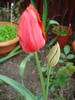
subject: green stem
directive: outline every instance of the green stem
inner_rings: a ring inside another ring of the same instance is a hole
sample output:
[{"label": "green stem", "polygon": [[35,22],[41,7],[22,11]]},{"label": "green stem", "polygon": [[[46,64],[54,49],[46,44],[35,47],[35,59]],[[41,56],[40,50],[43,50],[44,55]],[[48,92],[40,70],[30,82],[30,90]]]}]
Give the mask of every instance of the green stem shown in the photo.
[{"label": "green stem", "polygon": [[46,100],[45,91],[45,85],[43,76],[42,71],[38,57],[38,56],[37,52],[33,53],[35,54],[35,56],[37,67],[38,71],[40,75],[41,84],[42,88],[43,100]]},{"label": "green stem", "polygon": [[[25,87],[24,84],[24,80],[22,78],[21,82],[22,80],[22,86]],[[21,94],[21,100],[25,100],[25,99]]]},{"label": "green stem", "polygon": [[50,73],[49,68],[48,66],[47,71],[47,82],[46,93],[46,100],[47,100],[48,96],[48,92],[49,86],[49,71]]}]

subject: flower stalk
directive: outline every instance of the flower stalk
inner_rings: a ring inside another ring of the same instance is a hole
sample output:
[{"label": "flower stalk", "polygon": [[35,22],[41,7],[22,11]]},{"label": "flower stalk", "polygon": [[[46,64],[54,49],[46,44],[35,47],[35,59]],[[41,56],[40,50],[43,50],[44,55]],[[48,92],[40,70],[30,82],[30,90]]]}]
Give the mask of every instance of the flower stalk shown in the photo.
[{"label": "flower stalk", "polygon": [[[49,87],[49,77],[50,73],[49,75],[50,70],[49,72],[49,67],[48,65],[47,72],[47,80],[46,91],[46,100],[47,100]],[[50,66],[50,68],[51,68],[51,67]]]},{"label": "flower stalk", "polygon": [[37,67],[40,77],[42,90],[43,99],[46,100],[45,91],[45,85],[43,76],[42,71],[38,57],[38,55],[36,51],[34,54],[35,56]]}]

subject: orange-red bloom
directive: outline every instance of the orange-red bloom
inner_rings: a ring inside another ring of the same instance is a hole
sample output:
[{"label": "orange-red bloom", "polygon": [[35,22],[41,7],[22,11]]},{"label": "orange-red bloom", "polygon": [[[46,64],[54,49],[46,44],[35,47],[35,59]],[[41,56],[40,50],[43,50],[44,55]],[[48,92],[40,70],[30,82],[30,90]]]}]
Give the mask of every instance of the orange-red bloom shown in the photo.
[{"label": "orange-red bloom", "polygon": [[18,27],[18,31],[19,41],[21,46],[26,53],[33,52],[37,51],[38,50],[44,46],[45,44],[45,35],[42,22],[41,21],[38,13],[36,9],[31,5],[29,5],[29,6],[23,13],[20,18]]}]

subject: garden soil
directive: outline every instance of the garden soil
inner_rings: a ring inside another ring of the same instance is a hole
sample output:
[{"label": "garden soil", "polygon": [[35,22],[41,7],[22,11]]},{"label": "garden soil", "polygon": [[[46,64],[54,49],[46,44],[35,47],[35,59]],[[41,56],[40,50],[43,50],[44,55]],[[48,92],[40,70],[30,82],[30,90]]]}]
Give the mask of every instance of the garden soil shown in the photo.
[{"label": "garden soil", "polygon": [[[37,69],[34,57],[27,63],[27,66],[25,70],[24,77],[24,81],[25,87],[29,89],[31,91],[36,94],[40,92],[41,90],[40,80],[39,75],[37,71]],[[21,62],[27,55],[28,54],[23,53],[18,55],[17,56],[10,59],[2,64],[0,64],[0,74],[5,75],[21,83],[19,71],[19,67]],[[16,98],[18,95],[18,93],[14,91],[15,90],[11,88],[11,87],[4,83],[3,85],[0,85],[0,100],[17,100]],[[46,56],[48,52],[48,49],[44,48],[45,49],[40,49],[42,50],[38,51],[40,62],[42,65],[43,66],[45,66],[46,60]],[[67,92],[67,96],[69,97],[67,100],[75,100],[73,96],[73,99],[72,98],[72,94],[75,93],[75,92],[73,92],[75,88],[75,80],[72,79],[70,82],[71,84],[70,86],[71,90],[70,88],[71,91],[65,91]],[[19,100],[21,100],[20,98]],[[48,100],[50,100],[49,98]]]}]

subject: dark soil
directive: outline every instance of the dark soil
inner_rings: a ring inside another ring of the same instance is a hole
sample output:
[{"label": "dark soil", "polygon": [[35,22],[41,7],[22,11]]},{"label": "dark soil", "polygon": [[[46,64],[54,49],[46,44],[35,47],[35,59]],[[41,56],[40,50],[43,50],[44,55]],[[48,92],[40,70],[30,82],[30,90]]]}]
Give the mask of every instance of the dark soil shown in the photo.
[{"label": "dark soil", "polygon": [[[27,66],[25,70],[24,79],[24,83],[26,88],[27,88],[31,91],[35,93],[35,94],[40,92],[41,90],[39,75],[38,75],[36,66],[34,56],[27,64]],[[17,56],[12,58],[6,62],[2,64],[0,64],[0,74],[8,76],[13,79],[19,81],[17,82],[21,82],[19,72],[19,66],[21,62],[26,56],[26,55],[27,54],[23,53]],[[0,100],[16,100],[17,94],[14,90],[15,89],[13,89],[9,86],[5,84],[1,86],[0,87]],[[69,86],[68,92],[67,89],[63,91],[65,91],[65,94],[67,94],[67,100],[75,100],[75,99],[71,99],[74,98],[75,88],[75,80],[73,79],[71,79],[69,83],[70,83]],[[48,52],[48,51],[47,49],[43,49],[38,52],[39,54],[40,63],[43,65],[45,65],[45,62],[46,56]],[[48,100],[50,100],[49,98]]]},{"label": "dark soil", "polygon": [[[35,91],[35,93],[41,92],[40,91],[40,81],[37,71],[34,56],[27,64],[27,66],[25,70],[24,79],[25,87],[29,89],[33,92]],[[21,62],[26,56],[26,55],[27,54],[23,53],[19,55],[15,57],[14,57],[2,64],[0,64],[0,74],[8,76],[13,79],[19,81],[17,82],[21,82],[20,78],[21,80],[19,73],[19,66]],[[15,92],[12,88],[5,84],[1,86],[0,87],[0,100],[10,100],[11,97],[11,100],[14,100],[15,99],[17,94]],[[45,50],[41,50],[41,54],[40,56],[40,51],[38,52],[39,54],[40,63],[42,64],[43,63],[45,59],[45,55],[46,55],[44,51]]]}]

